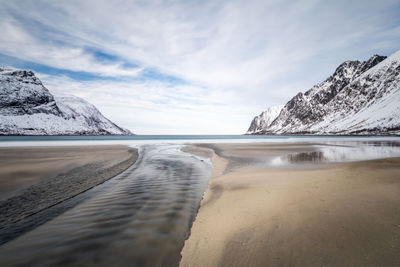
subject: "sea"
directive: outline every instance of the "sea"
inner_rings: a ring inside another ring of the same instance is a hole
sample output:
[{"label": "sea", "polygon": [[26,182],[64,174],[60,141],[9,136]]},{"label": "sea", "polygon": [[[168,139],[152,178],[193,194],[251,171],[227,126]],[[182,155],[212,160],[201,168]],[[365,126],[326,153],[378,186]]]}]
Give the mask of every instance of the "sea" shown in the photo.
[{"label": "sea", "polygon": [[119,144],[132,145],[170,143],[176,144],[193,143],[231,143],[254,142],[316,142],[339,141],[359,141],[363,142],[374,141],[400,141],[400,136],[322,136],[300,135],[135,135],[121,136],[115,135],[113,136],[0,136],[0,147],[11,146],[53,146],[76,145],[92,145]]}]

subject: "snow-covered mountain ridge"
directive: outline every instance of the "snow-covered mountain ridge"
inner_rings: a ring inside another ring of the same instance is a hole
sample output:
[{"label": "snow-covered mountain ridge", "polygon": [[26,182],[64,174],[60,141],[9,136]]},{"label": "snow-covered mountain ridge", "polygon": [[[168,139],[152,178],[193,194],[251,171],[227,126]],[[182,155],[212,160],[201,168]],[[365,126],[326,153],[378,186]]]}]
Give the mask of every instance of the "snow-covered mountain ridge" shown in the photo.
[{"label": "snow-covered mountain ridge", "polygon": [[254,131],[251,124],[247,134],[308,134],[331,135],[381,135],[400,134],[400,50],[387,58],[382,56],[375,55],[365,62],[355,61],[347,61],[341,64],[329,78],[313,87],[304,93],[299,93],[288,102],[273,121],[261,129]]},{"label": "snow-covered mountain ridge", "polygon": [[133,134],[129,131],[118,126],[106,118],[99,112],[95,106],[80,98],[73,96],[53,96],[32,71],[0,68],[0,135],[110,135],[108,134],[122,135]]},{"label": "snow-covered mountain ridge", "polygon": [[267,108],[267,110],[263,112],[259,115],[254,118],[246,134],[250,134],[257,133],[268,127],[277,117],[280,113],[282,109],[285,106],[281,105],[277,105],[279,106],[274,106]]}]

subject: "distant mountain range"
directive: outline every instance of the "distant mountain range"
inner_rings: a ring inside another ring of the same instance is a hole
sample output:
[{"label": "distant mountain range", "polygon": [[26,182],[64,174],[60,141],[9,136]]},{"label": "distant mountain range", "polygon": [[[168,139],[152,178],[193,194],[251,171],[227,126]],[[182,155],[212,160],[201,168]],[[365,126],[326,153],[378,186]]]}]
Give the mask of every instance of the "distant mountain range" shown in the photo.
[{"label": "distant mountain range", "polygon": [[120,127],[115,124],[106,118],[99,112],[95,106],[80,98],[73,96],[53,96],[32,71],[0,68],[0,135],[126,135],[133,134],[128,130]]},{"label": "distant mountain range", "polygon": [[299,93],[283,106],[272,107],[254,118],[246,134],[305,134],[328,135],[400,135],[400,50],[388,57],[375,55],[365,62],[355,61],[347,61],[341,64],[329,78],[313,87],[304,93]]}]

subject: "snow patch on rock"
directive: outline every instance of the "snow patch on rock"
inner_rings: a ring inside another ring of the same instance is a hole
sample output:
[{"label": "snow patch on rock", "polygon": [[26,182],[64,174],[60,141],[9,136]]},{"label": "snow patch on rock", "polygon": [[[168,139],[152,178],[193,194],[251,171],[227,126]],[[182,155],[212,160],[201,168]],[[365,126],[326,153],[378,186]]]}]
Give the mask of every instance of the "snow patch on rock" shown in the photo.
[{"label": "snow patch on rock", "polygon": [[282,105],[276,105],[278,106],[274,106],[267,108],[267,110],[263,112],[259,115],[255,117],[251,123],[249,128],[246,134],[255,134],[270,126],[271,123],[277,118],[281,111],[284,106]]}]

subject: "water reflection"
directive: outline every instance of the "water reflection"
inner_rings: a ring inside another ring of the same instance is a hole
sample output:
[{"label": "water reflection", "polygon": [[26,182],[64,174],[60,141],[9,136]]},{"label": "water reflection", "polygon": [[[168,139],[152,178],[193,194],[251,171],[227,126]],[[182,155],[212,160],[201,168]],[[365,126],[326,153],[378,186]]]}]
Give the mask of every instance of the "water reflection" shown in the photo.
[{"label": "water reflection", "polygon": [[400,157],[400,142],[390,141],[349,142],[339,141],[329,142],[315,146],[315,151],[309,152],[304,152],[288,154],[274,159],[272,161],[272,165],[277,166],[295,164],[311,164],[334,163],[369,160],[394,157]]},{"label": "water reflection", "polygon": [[293,154],[291,154],[284,156],[286,161],[290,162],[291,163],[302,163],[307,162],[318,163],[326,161],[326,157],[325,159],[324,154],[322,151],[317,151],[313,152],[305,152]]}]

